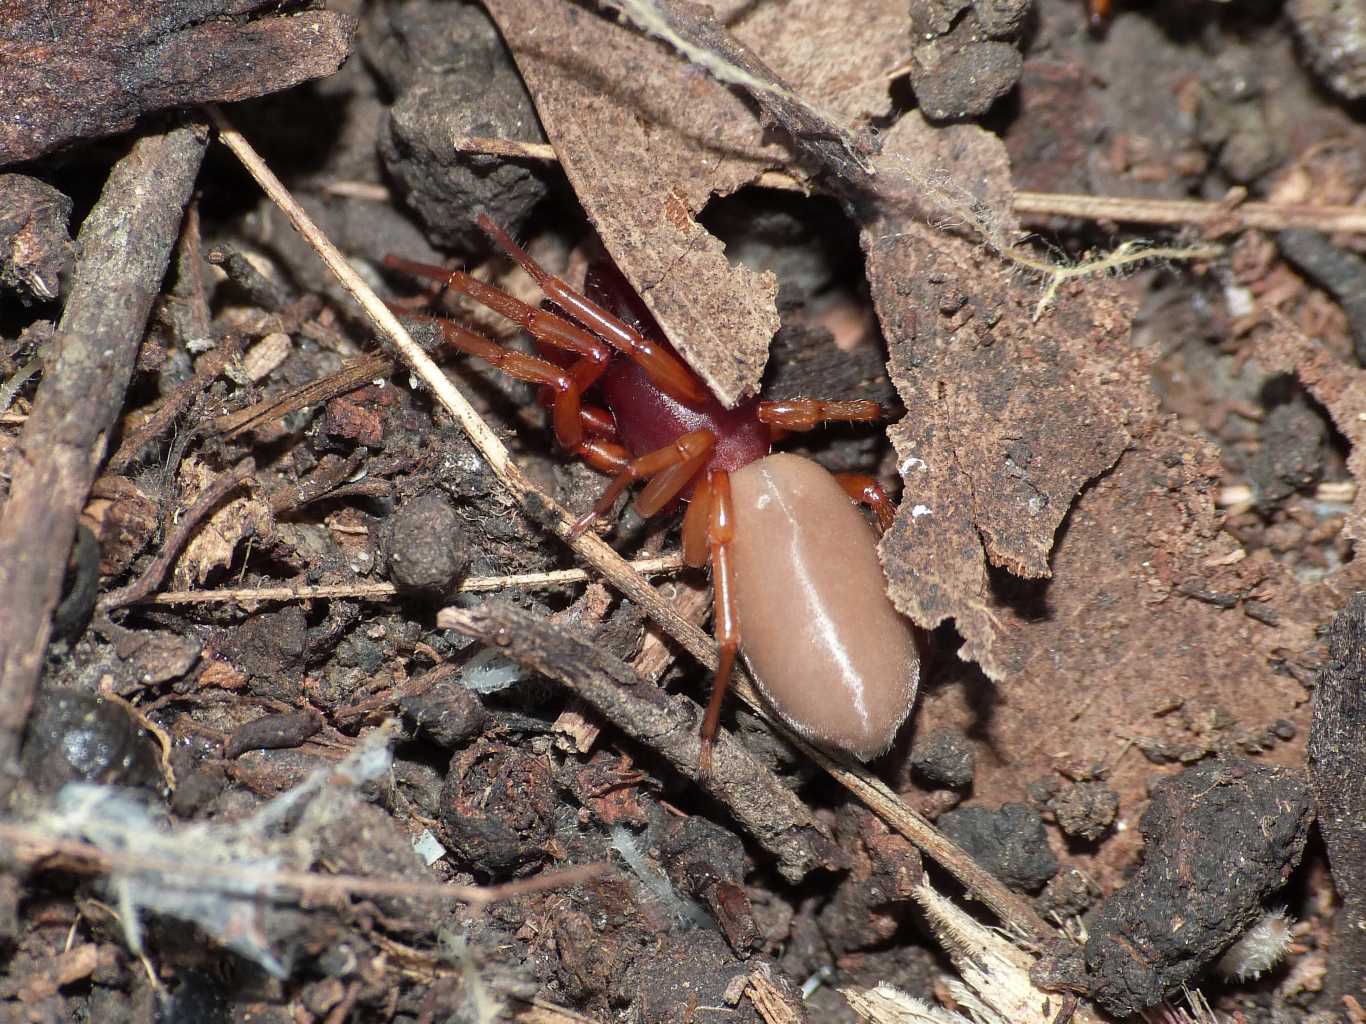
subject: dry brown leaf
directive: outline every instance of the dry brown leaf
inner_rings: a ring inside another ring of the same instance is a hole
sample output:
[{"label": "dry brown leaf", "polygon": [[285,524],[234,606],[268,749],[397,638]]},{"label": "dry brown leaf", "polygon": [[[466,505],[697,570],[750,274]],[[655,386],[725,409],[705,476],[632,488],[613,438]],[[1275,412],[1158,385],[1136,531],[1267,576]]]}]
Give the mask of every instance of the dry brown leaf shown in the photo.
[{"label": "dry brown leaf", "polygon": [[[915,121],[893,131],[881,178],[900,173],[919,208],[955,231],[933,231],[915,218],[888,214],[869,231],[870,280],[908,416],[892,430],[906,484],[900,515],[882,550],[895,601],[922,624],[952,619],[965,640],[962,656],[977,661],[998,689],[968,669],[942,664],[917,713],[917,730],[951,726],[982,738],[996,755],[979,760],[973,794],[985,804],[1024,799],[1026,784],[1068,765],[1099,765],[1120,800],[1120,820],[1132,817],[1145,801],[1149,768],[1138,753],[1114,767],[1131,744],[1146,746],[1158,761],[1245,748],[1280,718],[1303,724],[1305,689],[1282,667],[1310,660],[1314,627],[1339,600],[1335,587],[1306,587],[1269,557],[1247,555],[1223,529],[1213,501],[1221,477],[1218,455],[1208,444],[1183,434],[1160,413],[1149,381],[1148,360],[1129,340],[1128,311],[1104,279],[1070,284],[1038,324],[1031,321],[1038,284],[1013,270],[982,239],[985,228],[999,250],[1015,226],[1000,213],[1009,194],[1007,163],[996,140],[969,126],[930,132]],[[1136,852],[1133,829],[1104,843],[1092,868],[1104,884]],[[1301,737],[1272,749],[1268,759],[1292,763],[1304,757]],[[1258,620],[1242,613],[1248,599],[1260,602]],[[897,162],[908,146],[924,159]]]},{"label": "dry brown leaf", "polygon": [[731,4],[740,20],[727,20],[724,9],[717,9],[717,17],[726,23],[737,39],[757,51],[797,95],[819,104],[828,113],[855,122],[885,113],[891,108],[889,74],[906,62],[912,48],[906,3],[870,0],[859,5],[858,18],[851,18],[847,7],[824,0],[790,0],[781,4]]},{"label": "dry brown leaf", "polygon": [[694,220],[713,194],[728,195],[769,168],[786,164],[789,154],[776,144],[763,142],[757,121],[742,99],[681,63],[667,48],[629,29],[557,0],[490,0],[487,6],[511,48],[569,180],[612,258],[652,310],[670,340],[724,404],[756,391],[770,340],[778,327],[775,277],[728,264],[722,244]]},{"label": "dry brown leaf", "polygon": [[[1137,413],[1152,415],[1154,403],[1141,362],[1127,343],[1129,314],[1106,283],[1091,283],[1039,323],[1032,320],[1038,289],[973,234],[951,235],[891,204],[866,233],[872,294],[888,341],[893,378],[908,412],[891,433],[906,484],[901,512],[882,549],[894,599],[903,612],[928,629],[952,617],[966,642],[961,653],[999,682],[1019,667],[1004,658],[998,642],[1007,626],[995,606],[987,563],[1024,578],[1047,578],[1053,538],[1081,487],[1112,466],[1131,439],[1126,423]],[[891,131],[879,166],[884,180],[909,184],[924,200],[924,184],[988,222],[1001,237],[1013,232],[1008,160],[999,139],[971,125],[935,131],[915,116],[905,118]]]},{"label": "dry brown leaf", "polygon": [[[214,570],[228,566],[239,543],[248,536],[265,537],[273,530],[274,518],[267,501],[253,494],[246,494],[227,501],[206,520],[177,560],[172,576],[174,589],[185,589],[203,584]],[[195,499],[218,475],[217,471],[196,459],[187,459],[181,469],[182,491],[180,499],[182,511],[191,507]]]},{"label": "dry brown leaf", "polygon": [[[729,31],[728,25],[740,24],[748,10],[736,9],[726,24],[706,5],[683,0],[613,0],[615,8],[620,9],[637,27],[673,47],[693,65],[748,97],[757,106],[759,119],[766,129],[778,129],[808,164],[842,190],[867,188],[872,170],[866,159],[876,151],[875,137],[871,132],[850,130],[809,98],[797,94],[755,50]],[[788,20],[781,21],[788,42],[814,26],[815,8],[807,7],[792,14],[805,17],[814,24]],[[851,47],[830,64],[859,69],[854,32],[845,32]],[[797,48],[810,61],[816,59],[812,50]],[[762,39],[766,52],[774,41]],[[784,3],[783,16],[791,6]]]}]

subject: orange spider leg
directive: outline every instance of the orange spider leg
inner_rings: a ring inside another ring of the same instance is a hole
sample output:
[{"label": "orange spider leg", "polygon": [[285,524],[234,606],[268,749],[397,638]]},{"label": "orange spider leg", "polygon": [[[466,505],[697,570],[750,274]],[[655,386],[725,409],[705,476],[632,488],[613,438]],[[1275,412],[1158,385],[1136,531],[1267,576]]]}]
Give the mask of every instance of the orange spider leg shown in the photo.
[{"label": "orange spider leg", "polygon": [[884,532],[891,527],[895,514],[895,507],[885,490],[876,479],[868,475],[852,473],[833,474],[848,495],[855,501],[866,505],[874,511],[880,528],[880,532]]},{"label": "orange spider leg", "polygon": [[421,314],[408,314],[409,318],[435,324],[448,344],[467,354],[483,360],[514,378],[534,384],[550,386],[557,394],[552,409],[556,437],[563,446],[571,450],[577,449],[583,440],[584,430],[581,415],[581,389],[571,374],[548,360],[506,348],[445,318]]},{"label": "orange spider leg", "polygon": [[627,470],[631,460],[629,453],[624,447],[614,441],[595,437],[587,437],[574,450],[574,454],[582,458],[592,467],[603,473],[614,476]]},{"label": "orange spider leg", "polygon": [[[612,355],[612,348],[591,332],[550,311],[531,306],[499,288],[477,279],[465,272],[410,260],[392,254],[384,256],[384,266],[413,276],[436,281],[445,290],[452,290],[465,295],[521,327],[542,343],[578,355],[594,367],[605,368]],[[601,370],[583,385],[594,383]]]},{"label": "orange spider leg", "polygon": [[703,403],[708,396],[703,385],[682,362],[556,276],[546,271],[500,227],[484,213],[476,219],[480,227],[535,280],[546,297],[644,369],[648,377],[663,391],[680,402],[691,405]]},{"label": "orange spider leg", "polygon": [[[712,431],[703,429],[690,432],[680,436],[668,445],[631,460],[619,471],[592,508],[574,523],[569,532],[569,539],[577,537],[610,508],[617,498],[631,483],[644,478],[653,478],[636,503],[637,511],[644,516],[652,515],[676,495],[701,468],[716,442],[716,436]],[[578,449],[588,449],[594,442],[590,440],[579,444]]]},{"label": "orange spider leg", "polygon": [[695,568],[701,568],[706,564],[708,556],[708,532],[710,523],[711,495],[711,474],[707,474],[698,484],[689,502],[682,526],[682,550],[684,565]]},{"label": "orange spider leg", "polygon": [[[609,362],[612,352],[610,347],[587,330],[551,312],[528,305],[496,287],[480,281],[461,271],[408,260],[394,255],[387,255],[383,262],[388,267],[411,275],[437,281],[445,288],[464,294],[523,328],[540,342],[575,354],[588,362],[588,367],[581,371],[575,366],[581,387],[585,389],[597,380]],[[583,378],[580,373],[592,375]]]},{"label": "orange spider leg", "polygon": [[[608,439],[616,438],[616,425],[615,420],[611,413],[600,407],[586,404],[581,406],[580,413],[581,420],[585,433]],[[542,388],[542,403],[548,407],[553,405],[554,394],[551,388]]]},{"label": "orange spider leg", "polygon": [[[711,774],[712,753],[719,725],[721,711],[729,685],[740,641],[740,631],[733,593],[734,580],[730,557],[735,531],[729,474],[724,471],[712,471],[707,478],[705,496],[700,491],[694,494],[694,505],[701,497],[709,507],[706,517],[706,543],[710,555],[714,601],[713,629],[719,648],[719,657],[712,692],[700,730],[701,749],[699,775],[703,780]],[[687,559],[688,524],[685,520],[685,560]]]},{"label": "orange spider leg", "polygon": [[760,421],[785,431],[807,431],[830,421],[875,422],[883,418],[883,411],[877,402],[865,400],[845,401],[825,401],[814,399],[787,400],[759,402],[756,415]]}]

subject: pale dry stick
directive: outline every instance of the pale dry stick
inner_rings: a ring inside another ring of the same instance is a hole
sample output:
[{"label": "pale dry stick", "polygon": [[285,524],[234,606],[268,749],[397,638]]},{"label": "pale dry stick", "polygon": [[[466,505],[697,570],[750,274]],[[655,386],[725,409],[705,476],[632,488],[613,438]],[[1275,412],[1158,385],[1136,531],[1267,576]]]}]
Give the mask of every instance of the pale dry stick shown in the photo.
[{"label": "pale dry stick", "polygon": [[1016,214],[1067,216],[1091,220],[1111,220],[1121,222],[1170,225],[1228,223],[1230,231],[1252,228],[1274,231],[1290,228],[1309,228],[1325,232],[1366,233],[1366,208],[1355,206],[1324,206],[1251,202],[1231,206],[1225,203],[1193,200],[1163,200],[1020,191],[1014,194],[1013,205]]},{"label": "pale dry stick", "polygon": [[558,162],[558,157],[553,147],[549,144],[480,136],[454,136],[453,147],[457,152],[481,154],[516,159],[527,159],[548,162]]},{"label": "pale dry stick", "polygon": [[[1256,494],[1250,485],[1239,483],[1221,487],[1216,496],[1216,507],[1231,514],[1246,511],[1256,503]],[[1322,482],[1317,486],[1311,496],[1314,501],[1326,504],[1336,504],[1349,505],[1355,500],[1357,489],[1356,481],[1348,480]]]},{"label": "pale dry stick", "polygon": [[537,997],[527,998],[509,992],[511,998],[527,1003],[529,1008],[517,1014],[515,1020],[520,1024],[601,1024],[595,1019]]},{"label": "pale dry stick", "polygon": [[[512,159],[534,160],[546,163],[558,164],[559,158],[551,144],[535,143],[491,137],[475,136],[454,136],[453,147],[457,152],[496,156]],[[752,182],[755,186],[810,195],[811,188],[787,172],[779,170],[762,171]]]},{"label": "pale dry stick", "polygon": [[[1235,205],[1217,201],[1149,199],[1078,194],[1017,191],[1012,201],[1016,215],[1067,216],[1085,219],[1178,226],[1188,224],[1227,224],[1230,231],[1252,228],[1274,231],[1290,228],[1309,228],[1325,232],[1366,233],[1366,208],[1355,206],[1248,202]],[[452,140],[456,151],[549,162],[559,161],[552,145],[486,137],[458,136]],[[780,189],[802,191],[800,183],[788,176],[766,174],[758,184]]]},{"label": "pale dry stick", "polygon": [[217,107],[207,106],[207,112],[224,143],[296,228],[379,330],[457,422],[516,501],[531,518],[550,529],[622,593],[636,603],[676,641],[709,669],[716,665],[715,647],[703,631],[682,619],[666,601],[608,545],[591,533],[568,539],[573,520],[570,513],[532,483],[511,458],[506,447],[435,362],[424,351],[327,238],[240,133],[235,130]]},{"label": "pale dry stick", "polygon": [[439,882],[419,882],[341,874],[322,875],[307,871],[287,870],[266,871],[241,865],[198,862],[194,864],[131,853],[110,851],[83,841],[54,838],[28,826],[14,823],[0,823],[0,839],[20,863],[38,864],[59,856],[87,864],[100,874],[137,871],[162,873],[169,879],[194,877],[198,888],[212,889],[208,879],[220,878],[231,884],[223,890],[237,896],[244,882],[259,886],[285,886],[311,898],[353,895],[454,899],[478,908],[523,895],[581,884],[613,870],[607,863],[582,865],[543,873],[521,880],[488,887]]},{"label": "pale dry stick", "polygon": [[[296,227],[382,332],[462,427],[496,474],[527,513],[550,526],[561,539],[565,539],[573,522],[568,512],[532,484],[511,459],[510,453],[479,415],[317,227],[241,135],[235,131],[215,107],[207,109],[224,142]],[[841,766],[830,757],[797,741],[836,779],[892,826],[941,864],[1004,921],[1029,935],[1050,936],[1055,933],[1031,908],[930,826],[866,769]],[[701,629],[688,622],[619,555],[591,533],[568,542],[581,557],[640,607],[708,670],[717,665],[717,648]],[[737,680],[736,691],[747,705],[776,725],[748,681]]]},{"label": "pale dry stick", "polygon": [[[381,599],[395,596],[398,588],[388,583],[305,586],[250,587],[223,589],[164,592],[146,598],[143,603],[162,604],[205,604],[214,603],[358,598],[363,599]],[[546,572],[467,578],[456,589],[463,593],[482,593],[513,589],[536,589],[591,581],[594,577],[583,569],[566,569]],[[665,574],[680,571],[683,567],[681,556],[674,554],[627,563],[636,571],[644,575]]]},{"label": "pale dry stick", "polygon": [[322,188],[327,194],[345,198],[349,198],[372,202],[387,203],[392,202],[392,195],[389,189],[383,185],[361,181],[348,181],[342,180],[328,183]]}]

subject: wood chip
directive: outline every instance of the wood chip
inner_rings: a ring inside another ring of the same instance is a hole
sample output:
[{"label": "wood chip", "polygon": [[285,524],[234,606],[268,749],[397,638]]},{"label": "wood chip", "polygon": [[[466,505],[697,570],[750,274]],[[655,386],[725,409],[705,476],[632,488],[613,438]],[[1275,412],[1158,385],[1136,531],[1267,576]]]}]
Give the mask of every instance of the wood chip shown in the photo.
[{"label": "wood chip", "polygon": [[136,0],[111,0],[96,4],[5,4],[5,34],[0,40],[0,108],[13,113],[0,121],[0,165],[29,159],[76,141],[129,130],[140,116],[157,110],[218,100],[233,101],[264,95],[335,71],[349,54],[356,19],[342,12],[319,10],[272,16],[267,3],[146,4]]}]

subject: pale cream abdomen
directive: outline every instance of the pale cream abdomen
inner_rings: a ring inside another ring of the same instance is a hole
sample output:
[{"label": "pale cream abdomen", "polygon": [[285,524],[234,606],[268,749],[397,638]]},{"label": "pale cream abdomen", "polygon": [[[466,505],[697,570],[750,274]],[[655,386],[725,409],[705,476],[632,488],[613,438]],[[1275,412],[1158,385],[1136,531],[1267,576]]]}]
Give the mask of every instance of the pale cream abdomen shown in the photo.
[{"label": "pale cream abdomen", "polygon": [[831,474],[813,461],[789,454],[773,454],[731,474],[736,534],[733,549],[734,583],[742,650],[760,689],[785,721],[803,735],[867,760],[886,752],[912,707],[919,682],[920,660],[913,626],[888,601],[872,528]]}]

